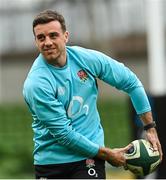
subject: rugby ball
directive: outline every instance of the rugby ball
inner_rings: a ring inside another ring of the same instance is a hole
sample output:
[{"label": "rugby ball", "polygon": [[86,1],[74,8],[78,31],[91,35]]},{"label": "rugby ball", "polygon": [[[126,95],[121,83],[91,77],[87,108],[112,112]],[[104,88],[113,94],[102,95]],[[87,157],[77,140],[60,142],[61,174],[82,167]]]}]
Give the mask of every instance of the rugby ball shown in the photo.
[{"label": "rugby ball", "polygon": [[133,173],[138,176],[143,177],[151,173],[156,170],[156,169],[160,163],[160,158],[159,153],[158,151],[154,151],[151,145],[148,141],[143,139],[139,139],[131,142],[132,146],[127,152],[126,154],[125,152],[126,164],[125,169],[127,169],[131,171]]}]

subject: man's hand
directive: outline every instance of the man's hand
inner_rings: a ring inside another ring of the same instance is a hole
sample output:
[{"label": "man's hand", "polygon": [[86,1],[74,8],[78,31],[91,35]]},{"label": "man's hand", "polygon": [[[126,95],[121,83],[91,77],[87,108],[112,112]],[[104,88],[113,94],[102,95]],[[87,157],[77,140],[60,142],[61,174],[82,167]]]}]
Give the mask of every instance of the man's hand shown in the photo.
[{"label": "man's hand", "polygon": [[[146,139],[151,143],[154,150],[158,150],[160,155],[160,159],[162,160],[162,156],[163,156],[161,145],[158,137],[157,132],[155,128],[150,128],[144,132],[146,132],[145,136],[146,134]],[[151,112],[147,112],[142,114],[141,113],[140,117],[143,122],[145,126],[153,122],[152,112],[151,114]]]},{"label": "man's hand", "polygon": [[157,132],[155,128],[151,128],[146,131],[146,136],[147,140],[151,143],[154,150],[157,151],[158,150],[159,151],[161,162],[162,160],[163,155],[161,145],[158,138]]},{"label": "man's hand", "polygon": [[124,166],[126,164],[126,160],[124,154],[124,153],[128,151],[128,150],[131,146],[131,144],[129,144],[129,145],[123,148],[110,149],[110,148],[101,147],[99,150],[97,157],[101,159],[105,160],[110,164],[113,166],[119,167],[120,166]]}]

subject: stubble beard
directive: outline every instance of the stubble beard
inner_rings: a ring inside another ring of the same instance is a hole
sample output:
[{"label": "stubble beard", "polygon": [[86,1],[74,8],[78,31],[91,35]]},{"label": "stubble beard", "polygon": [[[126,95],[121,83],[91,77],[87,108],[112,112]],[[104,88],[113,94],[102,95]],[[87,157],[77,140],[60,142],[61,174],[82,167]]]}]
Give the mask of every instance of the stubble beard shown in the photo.
[{"label": "stubble beard", "polygon": [[44,57],[48,63],[54,66],[60,66],[61,62],[63,59],[65,52],[65,50],[61,51],[59,51],[55,53],[45,54]]}]

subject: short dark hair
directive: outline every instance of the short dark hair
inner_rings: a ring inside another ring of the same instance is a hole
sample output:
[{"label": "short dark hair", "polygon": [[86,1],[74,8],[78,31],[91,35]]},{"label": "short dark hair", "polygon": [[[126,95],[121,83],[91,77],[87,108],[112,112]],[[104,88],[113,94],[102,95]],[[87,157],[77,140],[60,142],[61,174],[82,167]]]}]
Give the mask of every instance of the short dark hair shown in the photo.
[{"label": "short dark hair", "polygon": [[34,28],[39,24],[44,24],[48,23],[52,21],[58,21],[61,25],[62,31],[65,32],[66,30],[66,26],[64,17],[59,13],[57,11],[49,10],[45,10],[41,12],[34,18],[33,23],[33,34],[34,32]]}]

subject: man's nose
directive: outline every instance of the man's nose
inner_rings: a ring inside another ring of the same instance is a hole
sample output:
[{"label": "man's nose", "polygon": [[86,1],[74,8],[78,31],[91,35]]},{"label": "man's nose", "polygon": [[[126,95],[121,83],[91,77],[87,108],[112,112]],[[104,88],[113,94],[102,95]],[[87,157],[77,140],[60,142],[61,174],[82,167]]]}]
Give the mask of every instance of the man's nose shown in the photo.
[{"label": "man's nose", "polygon": [[48,37],[46,37],[45,42],[46,47],[47,46],[51,46],[52,44],[52,42],[50,38]]}]

